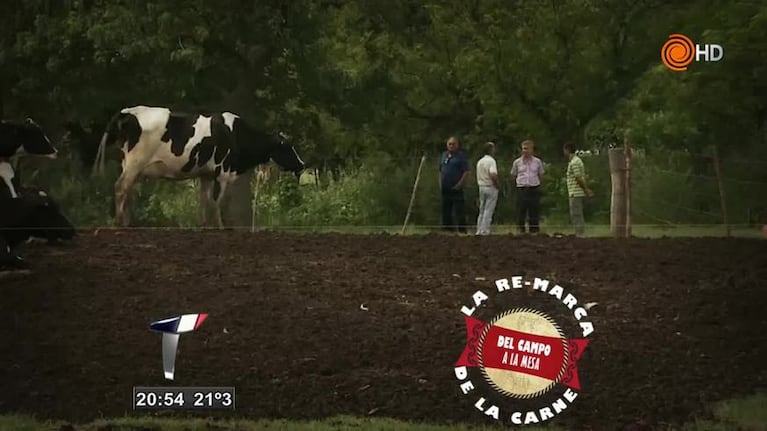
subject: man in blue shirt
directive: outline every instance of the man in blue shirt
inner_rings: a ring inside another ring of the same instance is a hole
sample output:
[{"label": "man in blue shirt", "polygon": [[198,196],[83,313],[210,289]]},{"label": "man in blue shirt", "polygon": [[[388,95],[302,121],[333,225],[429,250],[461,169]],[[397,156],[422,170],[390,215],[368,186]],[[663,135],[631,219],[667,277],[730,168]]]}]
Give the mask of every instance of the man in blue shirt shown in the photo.
[{"label": "man in blue shirt", "polygon": [[[464,196],[463,187],[470,173],[468,162],[468,157],[465,151],[461,150],[459,140],[455,137],[450,137],[446,143],[447,151],[443,152],[440,161],[440,172],[439,179],[442,203],[442,223],[443,229],[451,231],[457,230],[461,233],[467,233]],[[455,211],[457,226],[453,224],[453,211]]]}]

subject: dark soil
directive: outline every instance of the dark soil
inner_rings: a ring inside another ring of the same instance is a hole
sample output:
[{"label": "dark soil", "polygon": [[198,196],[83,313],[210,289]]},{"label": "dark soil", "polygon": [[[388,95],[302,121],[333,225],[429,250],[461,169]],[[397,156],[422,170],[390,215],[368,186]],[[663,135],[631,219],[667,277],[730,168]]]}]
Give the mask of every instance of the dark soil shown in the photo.
[{"label": "dark soil", "polygon": [[[463,395],[452,368],[467,341],[461,308],[478,288],[490,292],[495,279],[521,275],[544,277],[575,291],[580,301],[599,303],[588,312],[596,329],[579,365],[582,388],[574,404],[554,421],[581,429],[624,429],[642,424],[651,428],[687,421],[706,412],[711,403],[767,389],[767,240],[675,239],[615,241],[605,239],[419,236],[411,237],[277,234],[227,231],[109,231],[83,233],[72,246],[30,245],[24,253],[34,272],[25,276],[0,278],[0,413],[18,412],[77,422],[132,413],[132,386],[236,386],[236,411],[204,412],[197,415],[306,419],[342,414],[383,416],[433,422],[493,423],[474,407],[475,397]],[[161,336],[148,330],[149,322],[174,315],[202,312],[211,314],[197,333],[181,336],[174,383],[162,377]]]}]

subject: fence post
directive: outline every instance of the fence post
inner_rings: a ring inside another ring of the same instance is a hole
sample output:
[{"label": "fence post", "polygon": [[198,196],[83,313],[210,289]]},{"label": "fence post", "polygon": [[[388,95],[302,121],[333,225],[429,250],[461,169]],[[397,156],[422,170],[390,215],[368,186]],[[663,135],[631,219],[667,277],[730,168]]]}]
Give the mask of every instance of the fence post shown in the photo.
[{"label": "fence post", "polygon": [[250,228],[251,234],[255,232],[256,225],[257,213],[258,208],[257,203],[258,194],[260,189],[261,175],[256,174],[256,184],[252,200],[251,215],[251,230]]},{"label": "fence post", "polygon": [[631,238],[631,198],[632,200],[631,191],[631,160],[632,156],[630,140],[627,134],[624,138],[625,164],[626,173],[625,176],[626,212],[625,221],[626,219],[626,229],[625,234],[626,238]]},{"label": "fence post", "polygon": [[713,158],[715,170],[717,178],[720,198],[720,202],[723,219],[727,237],[731,237],[731,231],[730,226],[728,222],[728,215],[726,203],[726,197],[721,171],[720,161],[718,153],[718,147],[715,145],[712,146],[713,154]]},{"label": "fence post", "polygon": [[414,202],[416,192],[417,188],[420,178],[422,168],[426,158],[424,153],[421,158],[414,184],[408,208],[402,229],[401,234],[404,234],[408,224]]},{"label": "fence post", "polygon": [[619,238],[624,237],[626,230],[626,210],[625,181],[625,157],[623,148],[613,148],[609,150],[609,162],[611,177],[611,185],[612,185],[610,214],[611,232],[614,238]]}]

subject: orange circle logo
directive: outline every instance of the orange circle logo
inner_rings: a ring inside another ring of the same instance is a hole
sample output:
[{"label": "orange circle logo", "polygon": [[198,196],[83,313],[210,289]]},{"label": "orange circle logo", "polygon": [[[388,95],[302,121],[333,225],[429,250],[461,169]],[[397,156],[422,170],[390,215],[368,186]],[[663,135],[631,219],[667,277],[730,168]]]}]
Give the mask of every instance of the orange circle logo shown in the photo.
[{"label": "orange circle logo", "polygon": [[680,34],[671,34],[661,49],[661,58],[665,66],[674,71],[683,71],[687,70],[687,66],[692,63],[695,50],[694,44],[687,36]]}]

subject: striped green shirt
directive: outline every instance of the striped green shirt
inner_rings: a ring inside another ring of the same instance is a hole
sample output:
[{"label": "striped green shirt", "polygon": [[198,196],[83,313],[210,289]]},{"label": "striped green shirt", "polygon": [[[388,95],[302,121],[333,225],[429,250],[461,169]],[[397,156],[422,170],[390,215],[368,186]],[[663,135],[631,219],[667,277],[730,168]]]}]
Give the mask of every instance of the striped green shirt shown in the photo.
[{"label": "striped green shirt", "polygon": [[581,177],[585,179],[585,170],[583,162],[579,157],[574,155],[568,164],[566,175],[568,193],[569,197],[582,197],[586,196],[585,192],[576,180],[577,177]]}]

